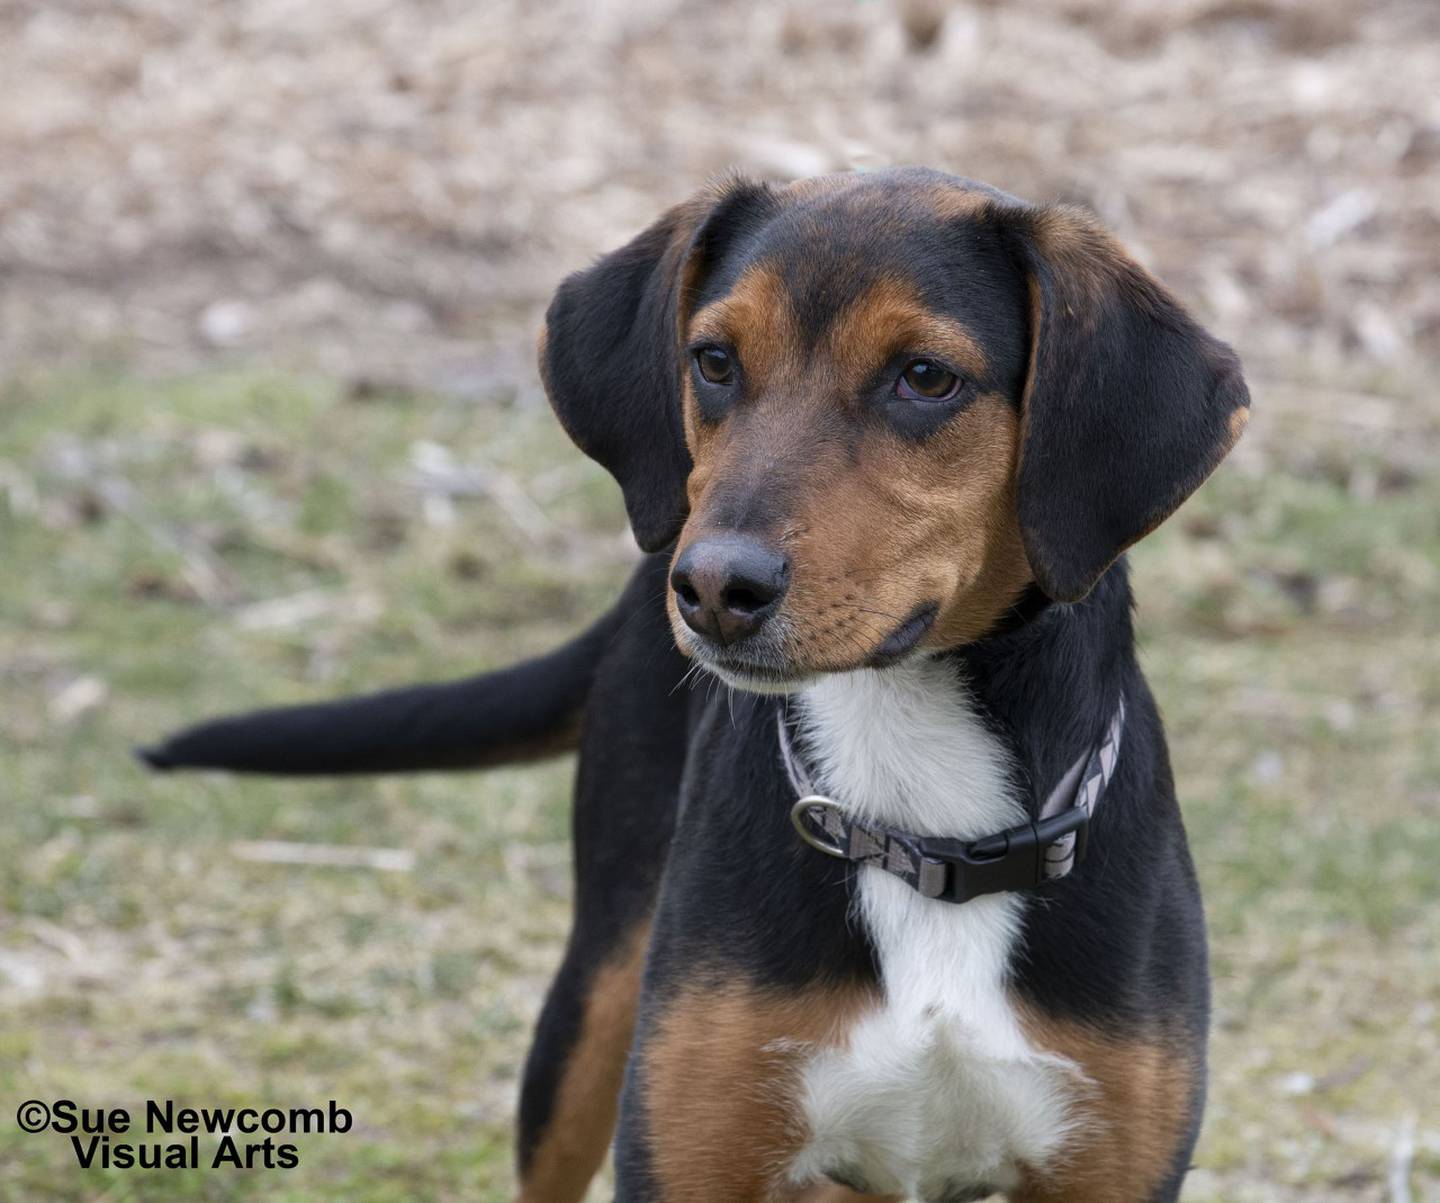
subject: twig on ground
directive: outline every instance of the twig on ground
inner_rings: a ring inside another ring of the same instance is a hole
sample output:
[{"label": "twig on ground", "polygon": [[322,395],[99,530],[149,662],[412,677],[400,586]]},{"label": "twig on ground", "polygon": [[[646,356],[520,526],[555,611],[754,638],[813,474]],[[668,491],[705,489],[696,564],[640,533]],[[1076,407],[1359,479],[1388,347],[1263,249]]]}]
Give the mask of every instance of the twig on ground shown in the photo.
[{"label": "twig on ground", "polygon": [[248,604],[234,612],[235,623],[241,630],[254,631],[290,630],[321,618],[357,622],[370,622],[380,614],[382,607],[377,597],[366,594],[358,595],[315,589]]},{"label": "twig on ground", "polygon": [[446,448],[430,441],[418,441],[411,448],[412,477],[410,483],[428,498],[439,496],[447,499],[465,496],[482,496],[492,501],[511,522],[532,541],[552,540],[560,533],[553,522],[513,477],[506,473],[475,464],[460,464]]},{"label": "twig on ground", "polygon": [[406,849],[382,848],[301,843],[282,841],[237,841],[231,845],[231,851],[239,859],[261,863],[360,868],[391,872],[410,872],[414,865],[414,853]]},{"label": "twig on ground", "polygon": [[77,441],[69,440],[61,446],[54,458],[56,469],[69,481],[86,484],[108,507],[132,521],[155,543],[180,557],[185,581],[205,604],[218,608],[237,600],[241,591],[233,576],[218,557],[201,541],[183,529],[157,519],[147,508],[130,482]]},{"label": "twig on ground", "polygon": [[1401,1122],[1392,1146],[1387,1177],[1387,1203],[1411,1203],[1410,1177],[1415,1149],[1415,1117],[1409,1114]]}]

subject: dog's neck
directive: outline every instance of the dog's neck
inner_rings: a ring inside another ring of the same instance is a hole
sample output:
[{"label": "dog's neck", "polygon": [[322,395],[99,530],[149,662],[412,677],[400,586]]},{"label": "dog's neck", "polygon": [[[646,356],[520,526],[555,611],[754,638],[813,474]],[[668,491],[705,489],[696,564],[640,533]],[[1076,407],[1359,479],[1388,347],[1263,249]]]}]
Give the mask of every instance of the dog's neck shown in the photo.
[{"label": "dog's neck", "polygon": [[975,839],[1020,822],[1025,816],[1016,785],[1015,767],[1003,740],[986,725],[956,664],[944,658],[919,660],[879,670],[863,670],[824,678],[805,692],[797,704],[802,736],[817,784],[864,822],[898,826],[916,834]]},{"label": "dog's neck", "polygon": [[817,781],[865,821],[900,826],[912,832],[973,840],[1034,816],[1042,799],[1085,748],[1093,745],[1135,672],[1127,574],[1124,562],[1116,565],[1082,605],[1050,606],[1025,622],[956,652],[877,670],[863,670],[821,678],[795,701],[803,742]]},{"label": "dog's neck", "polygon": [[[1128,564],[1122,556],[1081,603],[1050,606],[1031,621],[960,649],[952,654],[988,724],[1001,735],[1020,773],[1026,808],[1033,816],[1049,791],[1083,750],[1097,742],[1120,699],[1137,703],[1144,688],[1135,656]],[[1132,705],[1130,723],[1144,722],[1142,712]]]}]

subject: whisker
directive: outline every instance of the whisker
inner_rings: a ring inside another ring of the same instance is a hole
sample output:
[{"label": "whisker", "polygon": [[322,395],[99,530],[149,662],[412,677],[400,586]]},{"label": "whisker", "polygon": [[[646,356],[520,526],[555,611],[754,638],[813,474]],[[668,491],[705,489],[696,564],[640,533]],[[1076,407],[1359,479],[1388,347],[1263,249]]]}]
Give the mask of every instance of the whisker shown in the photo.
[{"label": "whisker", "polygon": [[683,686],[698,674],[702,667],[698,661],[692,661],[690,666],[669,692],[668,696],[672,696]]}]

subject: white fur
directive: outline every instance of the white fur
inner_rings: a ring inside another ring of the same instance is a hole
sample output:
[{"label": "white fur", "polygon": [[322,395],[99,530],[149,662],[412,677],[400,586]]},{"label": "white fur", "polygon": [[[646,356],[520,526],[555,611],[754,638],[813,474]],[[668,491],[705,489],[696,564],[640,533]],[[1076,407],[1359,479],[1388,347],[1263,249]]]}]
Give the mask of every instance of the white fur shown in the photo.
[{"label": "white fur", "polygon": [[[948,1187],[1013,1188],[1021,1163],[1040,1167],[1057,1154],[1069,1133],[1069,1104],[1081,1079],[1073,1063],[1030,1046],[1005,989],[1025,899],[1014,893],[984,896],[958,906],[928,899],[876,866],[861,868],[857,907],[879,953],[884,1005],[855,1026],[845,1047],[815,1053],[802,1070],[801,1091],[810,1137],[790,1172],[795,1183],[814,1181],[831,1169],[857,1176],[868,1191],[938,1199]],[[1014,794],[1007,751],[980,721],[953,666],[918,659],[887,671],[864,670],[822,679],[799,697],[806,747],[820,789],[864,818],[915,833],[977,838],[1024,820],[1023,806]]]}]

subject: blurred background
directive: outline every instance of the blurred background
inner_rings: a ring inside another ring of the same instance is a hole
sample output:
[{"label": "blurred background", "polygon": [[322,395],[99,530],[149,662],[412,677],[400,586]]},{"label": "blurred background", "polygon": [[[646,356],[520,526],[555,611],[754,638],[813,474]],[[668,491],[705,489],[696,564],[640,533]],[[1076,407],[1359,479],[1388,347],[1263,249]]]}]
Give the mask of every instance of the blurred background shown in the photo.
[{"label": "blurred background", "polygon": [[0,0],[0,1049],[0,1101],[69,1096],[88,1105],[311,1103],[333,1097],[357,1114],[356,1132],[301,1140],[301,1169],[274,1174],[79,1172],[61,1136],[24,1136],[0,1119],[0,1200],[502,1200],[511,1192],[510,1124],[528,1031],[567,926],[567,765],[484,776],[299,783],[145,776],[128,747],[209,712],[472,671],[548,648],[607,604],[635,555],[614,485],[567,444],[548,414],[532,362],[537,320],[554,285],[729,166],[779,180],[848,167],[923,162],[1030,197],[1089,205],[1244,359],[1257,407],[1249,435],[1214,480],[1134,556],[1143,655],[1164,711],[1212,928],[1216,994],[1211,1105],[1186,1200],[1440,1200],[1440,172],[1440,9],[1430,0],[1019,0],[1015,3],[344,0]]}]

